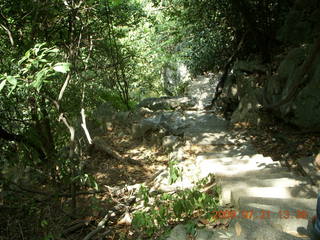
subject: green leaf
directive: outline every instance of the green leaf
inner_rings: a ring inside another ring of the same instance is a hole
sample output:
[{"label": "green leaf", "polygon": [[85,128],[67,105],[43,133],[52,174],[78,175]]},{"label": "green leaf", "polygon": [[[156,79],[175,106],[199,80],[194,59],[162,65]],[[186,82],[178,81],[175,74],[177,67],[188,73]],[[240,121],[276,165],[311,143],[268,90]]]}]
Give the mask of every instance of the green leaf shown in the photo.
[{"label": "green leaf", "polygon": [[17,83],[17,79],[13,76],[7,76],[7,79],[10,84],[14,87],[16,87]]},{"label": "green leaf", "polygon": [[18,61],[18,65],[20,65],[26,60],[29,58],[30,58],[31,52],[31,50],[29,50],[25,53],[24,57],[20,58],[22,59]]},{"label": "green leaf", "polygon": [[0,93],[4,87],[6,83],[6,79],[4,80],[0,83]]},{"label": "green leaf", "polygon": [[43,46],[47,43],[42,43],[40,44],[36,44],[34,48],[33,47],[35,54],[35,55],[39,55],[38,54],[42,46]]},{"label": "green leaf", "polygon": [[42,220],[41,223],[41,227],[44,227],[48,225],[48,222],[46,220]]},{"label": "green leaf", "polygon": [[112,1],[108,1],[113,5],[111,6],[115,6],[115,7],[120,5],[122,2],[122,0],[110,0]]},{"label": "green leaf", "polygon": [[32,82],[31,86],[35,88],[39,92],[42,86],[42,84],[45,78],[47,77],[47,72],[48,74],[49,69],[46,68],[36,73],[35,77],[35,81]]},{"label": "green leaf", "polygon": [[63,62],[55,64],[53,68],[56,72],[67,73],[69,70],[70,72],[70,65],[72,64],[68,63],[64,63]]},{"label": "green leaf", "polygon": [[50,49],[46,49],[46,50],[42,52],[47,53],[58,53],[59,51],[59,49],[57,48],[48,48]]}]

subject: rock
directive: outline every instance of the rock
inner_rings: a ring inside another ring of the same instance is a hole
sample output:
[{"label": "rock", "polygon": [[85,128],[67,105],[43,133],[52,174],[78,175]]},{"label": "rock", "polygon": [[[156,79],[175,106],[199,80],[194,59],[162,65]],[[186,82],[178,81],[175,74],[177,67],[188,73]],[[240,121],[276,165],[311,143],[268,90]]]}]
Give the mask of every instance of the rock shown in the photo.
[{"label": "rock", "polygon": [[180,224],[176,226],[172,229],[172,230],[170,234],[169,238],[166,239],[168,240],[184,240],[188,239],[187,234],[187,232],[185,226],[181,224]]},{"label": "rock", "polygon": [[162,97],[158,98],[147,98],[143,100],[139,103],[137,107],[140,108],[144,107],[149,109],[153,111],[166,110],[182,109],[186,109],[191,108],[195,106],[195,101],[187,97]]},{"label": "rock", "polygon": [[[295,98],[291,99],[288,103],[281,105],[278,109],[273,109],[276,115],[284,120],[284,121],[304,129],[309,129],[315,131],[320,131],[320,100],[319,96],[320,86],[320,54],[317,54],[315,59],[307,74],[306,86],[297,90],[299,91]],[[320,43],[315,43],[313,46],[308,48],[303,47],[292,49],[281,63],[278,72],[278,77],[271,78],[268,82],[266,98],[268,98],[270,105],[275,104],[284,99],[291,93],[291,89],[297,84],[297,81],[301,81],[300,77],[302,74],[303,69],[302,64],[309,52],[315,51],[316,45]]]},{"label": "rock", "polygon": [[132,134],[134,138],[140,138],[145,136],[147,132],[154,132],[158,131],[163,130],[165,135],[173,135],[178,136],[183,134],[183,131],[188,125],[185,118],[183,114],[178,112],[160,112],[148,118],[141,120],[139,123],[133,124],[132,129]]},{"label": "rock", "polygon": [[169,136],[165,136],[162,141],[162,146],[166,149],[173,149],[175,145],[177,145],[179,142],[179,137],[171,135]]},{"label": "rock", "polygon": [[176,150],[172,151],[169,155],[169,159],[171,160],[180,162],[181,161],[184,159],[184,151],[183,147],[181,147]]},{"label": "rock", "polygon": [[170,110],[170,107],[167,101],[171,97],[162,97],[158,98],[147,98],[143,100],[138,104],[137,108],[147,108],[154,111],[161,110]]},{"label": "rock", "polygon": [[233,125],[234,124],[238,122],[245,122],[250,124],[250,125],[262,127],[263,126],[267,126],[273,123],[273,121],[271,120],[269,115],[262,111],[262,106],[259,101],[257,96],[261,96],[263,94],[261,89],[256,89],[252,91],[250,91],[243,97],[241,99],[236,110],[232,113],[230,121]]},{"label": "rock", "polygon": [[238,71],[248,73],[265,73],[267,70],[266,66],[257,61],[245,61],[239,60],[234,64],[233,69],[234,71]]},{"label": "rock", "polygon": [[126,126],[131,122],[130,119],[131,112],[130,111],[126,111],[124,112],[119,112],[115,113],[112,119],[114,124],[125,126]]},{"label": "rock", "polygon": [[241,240],[239,239],[248,240],[299,240],[300,238],[291,235],[287,233],[282,232],[266,222],[258,222],[248,219],[240,218],[242,219],[235,219],[231,221],[230,226],[229,228],[233,230],[234,232],[234,236],[228,239],[236,239]]},{"label": "rock", "polygon": [[221,75],[217,74],[207,74],[209,75],[205,75],[197,76],[195,80],[190,83],[186,91],[188,96],[194,98],[196,102],[195,108],[200,109],[204,109],[205,107],[210,105],[212,100],[214,96],[216,86]]},{"label": "rock", "polygon": [[134,124],[132,126],[132,136],[135,138],[140,138],[144,137],[147,132],[150,131],[155,131],[160,129],[160,124],[162,116],[160,113],[159,115],[155,115],[149,118],[145,119],[143,119],[140,123]]},{"label": "rock", "polygon": [[[223,89],[220,97],[217,101],[218,106],[222,108],[224,113],[224,117],[227,119],[231,118],[232,114],[236,111],[233,122],[240,122],[243,118],[247,118],[254,119],[256,114],[256,106],[261,100],[262,91],[257,87],[259,79],[246,74],[255,74],[253,73],[264,74],[266,71],[266,66],[256,61],[239,61],[235,63],[231,72],[227,78]],[[248,117],[249,113],[254,116]],[[250,105],[248,109],[245,108],[249,105]]]}]

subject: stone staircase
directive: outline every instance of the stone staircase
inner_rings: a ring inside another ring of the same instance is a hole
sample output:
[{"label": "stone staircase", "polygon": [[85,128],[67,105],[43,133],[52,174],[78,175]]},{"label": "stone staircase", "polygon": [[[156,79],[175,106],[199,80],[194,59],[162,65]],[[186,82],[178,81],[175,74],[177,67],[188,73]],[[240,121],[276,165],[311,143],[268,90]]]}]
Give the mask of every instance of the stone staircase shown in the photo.
[{"label": "stone staircase", "polygon": [[[310,218],[316,214],[316,199],[318,192],[318,186],[314,186],[315,180],[307,176],[303,176],[297,172],[291,172],[270,158],[257,153],[253,146],[238,133],[228,129],[228,122],[216,116],[212,113],[203,111],[203,101],[210,97],[207,93],[204,97],[200,97],[199,111],[184,112],[189,127],[184,130],[184,139],[187,145],[207,149],[213,146],[219,146],[221,150],[209,151],[205,150],[197,155],[194,161],[194,167],[199,173],[200,177],[205,177],[209,174],[214,174],[218,183],[221,187],[221,205],[232,206],[238,211],[236,217],[231,220],[228,230],[197,229],[196,240],[234,239],[262,240],[290,239],[312,239],[312,228]],[[186,231],[183,225],[178,225],[172,231],[168,240],[177,240],[188,239]],[[301,165],[309,174],[312,169],[308,161],[304,161]],[[205,91],[206,86],[210,81],[206,80],[199,91]],[[196,93],[198,87],[192,86],[192,93]],[[242,213],[246,213],[245,218]]]}]

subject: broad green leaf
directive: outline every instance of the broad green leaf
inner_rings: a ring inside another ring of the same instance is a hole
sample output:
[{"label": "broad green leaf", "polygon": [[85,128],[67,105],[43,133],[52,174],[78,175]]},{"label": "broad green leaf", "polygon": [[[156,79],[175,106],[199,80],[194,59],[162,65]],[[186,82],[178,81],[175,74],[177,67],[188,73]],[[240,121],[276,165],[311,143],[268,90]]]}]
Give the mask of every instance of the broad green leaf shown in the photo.
[{"label": "broad green leaf", "polygon": [[6,79],[4,80],[0,83],[0,93],[4,87],[6,83]]},{"label": "broad green leaf", "polygon": [[25,54],[21,59],[21,60],[18,61],[18,65],[20,65],[26,60],[29,58],[30,58],[31,52],[31,50],[28,50]]},{"label": "broad green leaf", "polygon": [[50,49],[46,49],[46,50],[42,52],[44,53],[58,53],[59,51],[59,49],[57,48],[51,48]]},{"label": "broad green leaf", "polygon": [[7,81],[14,87],[16,87],[17,83],[17,79],[13,76],[7,76]]},{"label": "broad green leaf", "polygon": [[67,73],[69,70],[70,72],[70,64],[68,63],[64,63],[63,62],[55,64],[53,68],[56,72]]},{"label": "broad green leaf", "polygon": [[34,48],[35,55],[38,55],[39,50],[40,52],[41,47],[45,45],[47,43],[42,43],[40,44],[36,44]]},{"label": "broad green leaf", "polygon": [[31,62],[32,65],[37,68],[39,67],[39,61],[36,59],[32,59]]},{"label": "broad green leaf", "polygon": [[36,88],[38,92],[39,92],[42,86],[43,80],[44,82],[45,77],[47,77],[47,72],[48,74],[49,69],[45,68],[38,72],[37,73],[35,76],[35,80],[36,81],[32,82],[32,86]]}]

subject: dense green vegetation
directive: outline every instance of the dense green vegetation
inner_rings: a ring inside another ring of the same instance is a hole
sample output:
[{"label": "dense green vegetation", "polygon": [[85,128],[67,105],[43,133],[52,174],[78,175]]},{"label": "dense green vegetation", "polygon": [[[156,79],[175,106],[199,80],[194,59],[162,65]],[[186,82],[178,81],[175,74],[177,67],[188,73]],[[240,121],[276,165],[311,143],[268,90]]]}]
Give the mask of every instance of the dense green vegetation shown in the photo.
[{"label": "dense green vegetation", "polygon": [[[0,153],[0,183],[2,187],[2,198],[6,198],[7,214],[13,208],[18,208],[24,221],[36,221],[34,232],[27,233],[27,239],[34,234],[44,234],[40,237],[33,237],[29,239],[57,239],[41,217],[41,210],[35,199],[18,198],[14,193],[12,186],[19,188],[38,186],[37,192],[50,192],[52,198],[59,198],[59,194],[70,194],[73,200],[69,210],[74,211],[76,207],[77,192],[86,187],[97,188],[95,180],[83,170],[85,151],[92,140],[86,132],[85,116],[90,119],[95,108],[105,102],[112,104],[117,110],[132,110],[142,98],[160,96],[166,94],[163,81],[165,68],[176,68],[179,63],[185,63],[193,75],[202,74],[206,72],[223,70],[230,61],[236,58],[245,59],[253,57],[258,58],[264,63],[272,63],[276,55],[289,46],[313,42],[315,37],[312,33],[305,39],[292,40],[288,34],[290,26],[294,25],[293,14],[288,14],[294,6],[299,6],[299,1],[287,0],[264,0],[260,1],[246,0],[98,0],[0,0]],[[15,236],[7,222],[6,231],[6,236]],[[309,9],[303,15],[307,19]],[[172,95],[183,91],[178,89]]]}]

